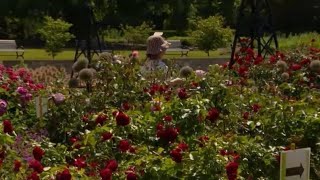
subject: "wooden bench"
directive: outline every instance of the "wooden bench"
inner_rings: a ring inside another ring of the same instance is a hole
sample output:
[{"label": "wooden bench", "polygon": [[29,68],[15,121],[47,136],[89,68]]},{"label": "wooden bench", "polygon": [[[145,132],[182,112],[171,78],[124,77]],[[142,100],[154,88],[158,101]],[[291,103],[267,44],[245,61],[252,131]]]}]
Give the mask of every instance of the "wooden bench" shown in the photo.
[{"label": "wooden bench", "polygon": [[[24,58],[24,48],[22,46],[18,47],[15,40],[0,40],[0,52],[15,52],[17,60],[20,56],[23,60]],[[9,54],[8,56],[10,56]]]},{"label": "wooden bench", "polygon": [[169,49],[168,47],[167,52],[181,52],[181,57],[184,56],[188,56],[188,54],[190,50],[191,49],[183,47],[181,41],[179,40],[168,40],[166,41],[170,43]]}]

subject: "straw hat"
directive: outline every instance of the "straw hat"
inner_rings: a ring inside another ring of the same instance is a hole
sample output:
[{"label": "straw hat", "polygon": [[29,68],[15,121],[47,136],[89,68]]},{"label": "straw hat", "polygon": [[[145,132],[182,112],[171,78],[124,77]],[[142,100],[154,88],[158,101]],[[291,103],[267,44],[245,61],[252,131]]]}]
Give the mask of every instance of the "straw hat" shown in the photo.
[{"label": "straw hat", "polygon": [[162,36],[156,35],[151,35],[147,40],[147,54],[156,55],[162,52],[167,51],[165,50],[169,48],[170,43],[167,42]]}]

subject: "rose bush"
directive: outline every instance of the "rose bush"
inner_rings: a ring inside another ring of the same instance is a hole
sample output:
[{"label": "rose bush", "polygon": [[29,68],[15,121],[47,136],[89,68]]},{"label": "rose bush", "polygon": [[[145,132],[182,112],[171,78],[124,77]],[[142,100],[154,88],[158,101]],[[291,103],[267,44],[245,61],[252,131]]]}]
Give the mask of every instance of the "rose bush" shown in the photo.
[{"label": "rose bush", "polygon": [[[17,76],[18,80],[8,86],[8,79],[16,77],[14,72],[22,71],[2,67],[1,86],[0,91],[5,93],[1,95],[0,107],[2,128],[0,135],[1,157],[0,177],[11,177],[17,179],[105,179],[201,179],[279,179],[279,152],[287,149],[294,143],[297,148],[312,147],[311,177],[315,179],[319,178],[320,157],[319,140],[320,135],[319,96],[320,50],[312,48],[284,53],[279,53],[265,59],[256,55],[252,49],[241,49],[236,55],[236,64],[229,70],[226,66],[213,65],[199,76],[197,72],[188,74],[180,85],[169,85],[157,71],[148,78],[140,75],[139,62],[136,57],[115,63],[101,59],[91,66],[97,70],[96,77],[89,81],[93,88],[89,92],[82,88],[71,88],[55,84],[52,86],[48,85],[45,90],[39,91],[42,87],[31,83],[31,77],[24,83],[25,76]],[[35,115],[34,102],[28,92],[34,97],[40,94],[51,99],[48,112],[39,120]],[[169,73],[172,77],[176,77],[182,72],[172,66]]]}]

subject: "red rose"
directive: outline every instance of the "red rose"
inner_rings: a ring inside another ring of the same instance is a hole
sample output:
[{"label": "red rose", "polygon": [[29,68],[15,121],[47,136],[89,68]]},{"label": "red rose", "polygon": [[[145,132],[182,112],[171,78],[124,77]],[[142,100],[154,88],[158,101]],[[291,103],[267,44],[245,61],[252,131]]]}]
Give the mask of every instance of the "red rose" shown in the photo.
[{"label": "red rose", "polygon": [[4,120],[3,123],[3,132],[6,133],[11,134],[13,131],[13,127],[10,120]]},{"label": "red rose", "polygon": [[258,112],[261,108],[262,107],[258,104],[254,104],[252,105],[252,109],[254,112]]},{"label": "red rose", "polygon": [[171,122],[173,118],[171,117],[173,116],[167,115],[163,118],[165,120],[163,121]]},{"label": "red rose", "polygon": [[238,163],[234,162],[229,162],[226,167],[226,169],[227,175],[229,180],[235,180],[237,179],[237,175],[238,165],[239,167]]},{"label": "red rose", "polygon": [[189,150],[188,149],[188,144],[187,144],[183,142],[179,144],[178,147],[180,149],[183,151]]},{"label": "red rose", "polygon": [[130,122],[130,120],[129,116],[124,113],[120,111],[116,117],[116,122],[118,126],[125,126],[129,124]]},{"label": "red rose", "polygon": [[137,180],[138,178],[135,172],[128,172],[127,175],[127,180]]},{"label": "red rose", "polygon": [[77,138],[73,137],[72,136],[69,140],[70,143],[73,144],[76,142],[77,142]]},{"label": "red rose", "polygon": [[188,96],[186,90],[187,89],[181,88],[180,88],[178,92],[178,97],[182,100],[184,100],[188,98]]},{"label": "red rose", "polygon": [[113,171],[113,172],[117,170],[118,166],[118,164],[116,160],[109,160],[106,166],[106,168],[107,168]]},{"label": "red rose", "polygon": [[39,173],[42,173],[43,171],[43,167],[41,163],[37,160],[31,160],[29,163],[29,168],[31,168],[35,171]]},{"label": "red rose", "polygon": [[36,160],[41,161],[42,158],[45,153],[40,147],[36,146],[37,147],[34,147],[33,151],[33,155]]},{"label": "red rose", "polygon": [[178,130],[177,128],[169,127],[165,129],[161,129],[157,131],[157,137],[158,137],[162,140],[166,141],[167,142],[172,142],[177,138],[178,134]]},{"label": "red rose", "polygon": [[243,77],[247,74],[248,70],[249,69],[245,66],[240,66],[238,70],[238,74]]},{"label": "red rose", "polygon": [[296,71],[301,69],[302,68],[300,64],[294,64],[291,66],[291,70]]},{"label": "red rose", "polygon": [[112,178],[112,171],[110,169],[106,168],[100,171],[100,175],[102,179],[103,180],[111,180]]},{"label": "red rose", "polygon": [[254,65],[257,65],[263,62],[263,59],[261,55],[257,56],[254,62]]},{"label": "red rose", "polygon": [[300,65],[306,65],[310,64],[311,61],[308,59],[303,59],[300,63]]},{"label": "red rose", "polygon": [[131,146],[129,150],[130,153],[135,154],[136,152],[136,148]]},{"label": "red rose", "polygon": [[38,176],[37,172],[32,172],[27,178],[27,180],[40,180],[39,176]]},{"label": "red rose", "polygon": [[102,126],[105,121],[107,120],[107,116],[106,115],[102,113],[103,114],[99,114],[95,121],[97,123],[95,124],[100,124]]},{"label": "red rose", "polygon": [[80,158],[75,159],[74,164],[76,167],[81,168],[85,168],[87,165],[84,158],[80,157]]},{"label": "red rose", "polygon": [[69,169],[65,169],[65,170],[61,172],[56,175],[56,180],[71,180],[72,178],[71,174],[70,173]]},{"label": "red rose", "polygon": [[102,134],[102,140],[105,141],[106,141],[112,138],[113,136],[114,135],[110,132],[105,132],[103,133]]},{"label": "red rose", "polygon": [[202,136],[198,138],[199,142],[199,146],[202,147],[204,147],[205,143],[209,141],[209,137],[207,136]]},{"label": "red rose", "polygon": [[118,147],[121,152],[125,152],[129,150],[131,145],[130,146],[130,142],[127,140],[121,140],[119,143]]},{"label": "red rose", "polygon": [[170,155],[173,160],[177,163],[181,163],[182,162],[182,158],[181,149],[177,148],[178,149],[174,149],[170,151]]},{"label": "red rose", "polygon": [[248,113],[250,112],[244,112],[243,115],[243,119],[248,120],[250,114]]},{"label": "red rose", "polygon": [[219,117],[220,112],[219,112],[217,108],[211,108],[209,111],[207,116],[206,119],[210,120],[212,123],[216,122],[216,121]]},{"label": "red rose", "polygon": [[227,150],[222,149],[222,150],[219,151],[219,154],[223,156],[227,155]]},{"label": "red rose", "polygon": [[122,105],[122,108],[125,110],[130,110],[131,107],[129,103],[128,102],[124,102]]},{"label": "red rose", "polygon": [[14,169],[13,167],[14,171],[18,172],[19,171],[22,164],[21,163],[19,160],[15,160],[14,163]]},{"label": "red rose", "polygon": [[275,56],[270,56],[269,61],[271,64],[272,64],[276,63],[277,59]]}]

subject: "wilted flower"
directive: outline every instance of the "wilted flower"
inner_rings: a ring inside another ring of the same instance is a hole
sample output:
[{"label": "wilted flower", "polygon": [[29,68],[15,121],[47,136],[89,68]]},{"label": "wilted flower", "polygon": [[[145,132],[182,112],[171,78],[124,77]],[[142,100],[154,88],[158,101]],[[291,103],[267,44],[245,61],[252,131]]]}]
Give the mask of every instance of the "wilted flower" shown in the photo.
[{"label": "wilted flower", "polygon": [[22,164],[19,160],[15,160],[14,163],[14,169],[13,167],[14,171],[18,172],[19,171],[21,166],[22,166]]},{"label": "wilted flower", "polygon": [[320,60],[313,60],[310,64],[310,69],[315,72],[319,72],[320,70]]},{"label": "wilted flower", "polygon": [[281,60],[277,62],[276,65],[281,71],[284,71],[288,69],[288,66],[286,62]]},{"label": "wilted flower", "polygon": [[2,116],[7,110],[7,105],[6,101],[5,101],[1,99],[0,100],[0,116]]},{"label": "wilted flower", "polygon": [[79,78],[84,81],[91,81],[93,78],[93,73],[91,69],[85,68],[86,69],[82,69],[79,73]]},{"label": "wilted flower", "polygon": [[83,69],[87,68],[89,63],[89,60],[85,58],[80,58],[82,59],[79,59],[73,64],[72,69],[76,72],[78,72],[82,70]]},{"label": "wilted flower", "polygon": [[288,80],[290,76],[289,73],[285,72],[281,74],[281,78],[285,81],[287,81]]},{"label": "wilted flower", "polygon": [[64,102],[65,98],[65,96],[61,93],[55,93],[57,94],[53,94],[52,97],[55,104],[58,105]]},{"label": "wilted flower", "polygon": [[193,69],[189,66],[185,66],[181,68],[180,71],[180,76],[186,78],[190,76],[193,72]]},{"label": "wilted flower", "polygon": [[113,57],[111,53],[107,52],[103,52],[105,53],[101,53],[99,57],[100,62],[101,61],[112,62],[113,61]]}]

